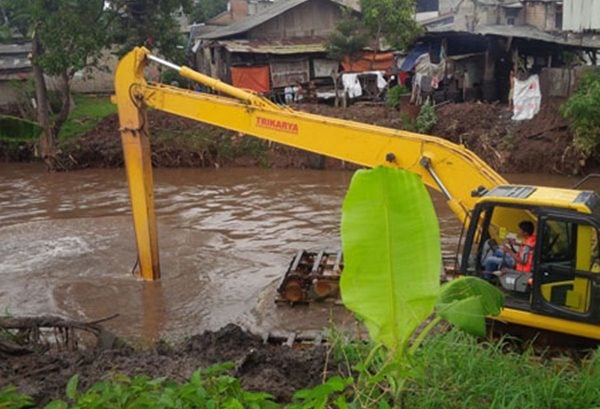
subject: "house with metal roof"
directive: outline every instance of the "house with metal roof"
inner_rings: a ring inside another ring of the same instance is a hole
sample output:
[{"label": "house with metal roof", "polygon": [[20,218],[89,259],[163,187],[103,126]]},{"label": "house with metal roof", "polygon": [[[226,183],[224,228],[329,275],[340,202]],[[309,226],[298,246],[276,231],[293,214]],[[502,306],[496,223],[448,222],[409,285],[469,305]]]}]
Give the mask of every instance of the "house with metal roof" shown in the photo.
[{"label": "house with metal roof", "polygon": [[[540,87],[544,96],[568,97],[574,89],[583,65],[599,65],[598,53],[600,49],[600,2],[596,0],[417,0],[428,3],[427,18],[420,21],[424,28],[421,45],[410,54],[403,66],[404,70],[422,54],[423,44],[431,55],[431,61],[437,63],[443,58],[446,65],[446,77],[452,79],[444,82],[452,85],[460,91],[457,95],[474,99],[507,101],[509,95],[511,72],[521,77],[538,74],[540,79]],[[442,94],[442,89],[436,89],[433,93]]]},{"label": "house with metal roof", "polygon": [[0,44],[0,105],[13,104],[17,97],[17,90],[13,83],[23,81],[29,78],[32,73],[32,66],[29,57],[31,50],[31,43],[15,43],[11,44]]},{"label": "house with metal roof", "polygon": [[[196,68],[203,72],[237,86],[254,90],[265,94],[298,84],[306,84],[312,81],[332,81],[331,77],[332,71],[337,71],[339,62],[326,59],[326,39],[342,17],[344,7],[358,13],[358,2],[353,0],[278,0],[241,19],[235,19],[231,24],[223,26],[205,26],[192,31],[192,37]],[[232,4],[246,0],[235,0]]]}]

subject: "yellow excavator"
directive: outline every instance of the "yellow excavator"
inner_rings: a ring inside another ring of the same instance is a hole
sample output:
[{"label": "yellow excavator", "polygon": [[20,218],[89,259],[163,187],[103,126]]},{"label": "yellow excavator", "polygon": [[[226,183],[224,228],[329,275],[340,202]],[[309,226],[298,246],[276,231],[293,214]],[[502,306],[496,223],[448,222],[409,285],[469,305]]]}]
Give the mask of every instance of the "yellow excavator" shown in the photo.
[{"label": "yellow excavator", "polygon": [[[368,167],[383,165],[405,169],[419,175],[425,184],[443,194],[449,207],[463,223],[462,249],[457,271],[461,275],[482,276],[485,256],[492,242],[500,243],[518,231],[519,224],[525,220],[533,223],[536,242],[530,271],[496,271],[493,278],[506,294],[506,304],[497,321],[600,340],[600,257],[599,252],[600,200],[595,192],[526,185],[512,185],[468,149],[440,138],[299,112],[285,106],[280,106],[252,92],[237,88],[186,67],[181,67],[154,56],[146,48],[136,48],[121,60],[116,71],[115,84],[121,134],[132,206],[140,273],[145,280],[160,279],[158,243],[154,204],[151,156],[146,117],[148,107],[275,142]],[[174,70],[182,76],[212,89],[219,94],[197,92],[144,80],[144,70],[151,61]]]}]

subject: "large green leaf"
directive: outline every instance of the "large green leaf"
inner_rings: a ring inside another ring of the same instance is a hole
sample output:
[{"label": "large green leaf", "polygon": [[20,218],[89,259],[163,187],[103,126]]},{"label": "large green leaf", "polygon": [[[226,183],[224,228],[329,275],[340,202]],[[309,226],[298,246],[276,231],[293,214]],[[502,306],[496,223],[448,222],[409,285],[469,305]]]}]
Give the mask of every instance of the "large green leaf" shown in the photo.
[{"label": "large green leaf", "polygon": [[484,336],[486,332],[485,325],[485,316],[499,315],[504,301],[503,293],[498,289],[487,282],[475,277],[463,277],[452,281],[442,286],[436,305],[436,310],[439,316],[440,316],[460,329],[474,335]]},{"label": "large green leaf", "polygon": [[39,137],[43,129],[39,124],[24,119],[6,115],[0,115],[0,140],[9,141],[25,141],[35,139]]},{"label": "large green leaf", "polygon": [[369,170],[360,170],[354,175],[343,205],[341,232],[345,263],[344,272],[341,279],[341,293],[344,304],[364,320],[372,338],[394,350],[403,345],[419,324],[432,312],[439,289],[439,280],[441,257],[438,221],[429,195],[419,177],[407,171],[385,167]]}]

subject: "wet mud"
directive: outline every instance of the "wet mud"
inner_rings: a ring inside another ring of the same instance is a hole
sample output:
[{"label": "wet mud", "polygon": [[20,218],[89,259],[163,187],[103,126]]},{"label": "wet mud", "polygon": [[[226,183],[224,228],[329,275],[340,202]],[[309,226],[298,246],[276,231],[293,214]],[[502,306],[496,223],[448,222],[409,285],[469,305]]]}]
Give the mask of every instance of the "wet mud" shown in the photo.
[{"label": "wet mud", "polygon": [[181,382],[187,381],[195,370],[223,362],[231,362],[237,364],[231,374],[241,380],[242,386],[249,390],[271,393],[278,402],[289,402],[294,391],[319,384],[334,368],[326,368],[327,350],[325,346],[301,347],[264,343],[261,337],[248,332],[232,323],[214,332],[208,331],[191,337],[185,341],[175,344],[159,343],[149,349],[143,350],[126,347],[106,350],[96,349],[84,351],[41,352],[17,356],[0,354],[0,389],[10,385],[16,386],[21,392],[32,396],[38,405],[43,405],[54,399],[65,399],[66,384],[73,375],[78,374],[80,390],[85,390],[97,381],[109,379],[113,374],[124,374],[129,376],[146,375],[153,378],[164,377]]}]

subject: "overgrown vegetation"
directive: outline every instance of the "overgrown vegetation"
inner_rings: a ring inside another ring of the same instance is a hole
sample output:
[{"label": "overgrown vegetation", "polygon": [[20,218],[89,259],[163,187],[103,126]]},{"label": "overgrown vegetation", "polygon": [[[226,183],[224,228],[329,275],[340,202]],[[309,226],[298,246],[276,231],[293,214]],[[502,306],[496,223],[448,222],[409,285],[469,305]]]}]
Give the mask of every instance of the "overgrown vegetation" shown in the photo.
[{"label": "overgrown vegetation", "polygon": [[429,99],[421,106],[420,112],[417,117],[415,125],[417,132],[425,134],[429,134],[433,129],[437,122],[437,117],[434,106]]},{"label": "overgrown vegetation", "polygon": [[585,158],[592,156],[600,144],[600,101],[600,73],[591,71],[584,74],[581,79],[577,90],[561,108],[563,116],[569,119],[572,128],[575,134],[573,142],[576,148]]},{"label": "overgrown vegetation", "polygon": [[63,140],[84,134],[92,129],[104,118],[109,115],[116,113],[117,109],[111,102],[108,96],[99,96],[76,94],[74,100],[75,107],[68,119],[63,126],[59,135],[59,139]]},{"label": "overgrown vegetation", "polygon": [[428,99],[421,107],[419,113],[416,118],[410,117],[408,114],[404,113],[401,118],[402,124],[402,128],[408,131],[426,134],[430,134],[437,123],[437,116],[434,105]]},{"label": "overgrown vegetation", "polygon": [[400,100],[401,96],[406,94],[409,90],[403,85],[396,85],[388,90],[386,94],[385,101],[386,105],[390,108],[398,108],[400,105]]},{"label": "overgrown vegetation", "polygon": [[151,379],[145,376],[136,376],[132,378],[122,375],[116,375],[112,381],[100,381],[85,391],[78,392],[78,376],[71,378],[67,387],[66,393],[68,401],[55,401],[46,406],[47,409],[77,408],[81,409],[104,408],[153,408],[162,409],[175,408],[179,409],[194,408],[238,408],[265,409],[278,407],[268,394],[257,392],[248,392],[241,387],[239,380],[226,374],[233,368],[233,364],[226,363],[195,372],[187,383],[180,384],[163,378]]},{"label": "overgrown vegetation", "polygon": [[[566,357],[551,357],[547,355],[535,355],[531,349],[519,353],[507,339],[492,341],[482,341],[456,330],[436,334],[426,340],[411,358],[412,371],[406,373],[411,376],[406,384],[402,407],[407,409],[512,408],[532,409],[547,408],[565,409],[574,408],[595,408],[600,400],[600,364],[597,353],[578,364]],[[385,354],[380,350],[373,354],[374,344],[354,341],[340,333],[333,333],[332,340],[333,357],[342,364],[342,375],[354,376],[355,381],[350,387],[349,399],[362,399],[365,408],[386,407],[391,402],[390,387],[385,378],[374,378],[374,374],[380,373],[385,361]]]}]

